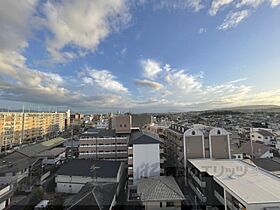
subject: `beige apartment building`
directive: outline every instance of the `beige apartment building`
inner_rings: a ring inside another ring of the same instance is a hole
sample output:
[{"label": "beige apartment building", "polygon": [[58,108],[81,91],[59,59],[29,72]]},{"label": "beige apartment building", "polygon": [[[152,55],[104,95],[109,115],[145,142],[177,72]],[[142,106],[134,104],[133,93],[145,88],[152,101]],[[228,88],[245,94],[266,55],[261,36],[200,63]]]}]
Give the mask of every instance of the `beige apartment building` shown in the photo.
[{"label": "beige apartment building", "polygon": [[66,115],[65,113],[58,113],[30,112],[26,113],[22,112],[0,112],[0,149],[3,150],[9,149],[12,146],[21,144],[28,141],[37,139],[38,137],[42,137],[64,131],[65,127],[65,123]]}]

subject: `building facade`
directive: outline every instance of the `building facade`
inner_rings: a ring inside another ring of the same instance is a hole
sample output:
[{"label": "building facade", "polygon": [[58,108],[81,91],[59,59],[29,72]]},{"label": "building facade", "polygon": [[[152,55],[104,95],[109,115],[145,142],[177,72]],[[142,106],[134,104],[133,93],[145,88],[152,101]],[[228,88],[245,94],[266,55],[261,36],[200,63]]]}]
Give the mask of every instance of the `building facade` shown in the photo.
[{"label": "building facade", "polygon": [[24,112],[0,112],[0,148],[6,150],[14,146],[19,145],[23,143],[50,135],[56,134],[56,133],[64,131],[65,127],[65,123],[66,115],[65,113],[57,113],[31,112],[26,113]]},{"label": "building facade", "polygon": [[280,196],[279,191],[280,185],[280,181],[279,177],[259,168],[239,160],[231,160],[199,159],[189,159],[187,164],[188,168],[187,177],[187,183],[196,196],[197,200],[196,204],[210,209],[216,209],[239,210],[243,209],[250,210],[279,209],[280,205]]},{"label": "building facade", "polygon": [[127,144],[129,138],[127,134],[117,134],[115,130],[103,129],[90,129],[84,133],[80,136],[79,157],[82,158],[92,158],[98,160],[122,160],[127,161]]},{"label": "building facade", "polygon": [[164,173],[164,168],[163,166],[165,161],[164,154],[164,149],[160,147],[162,143],[158,137],[142,131],[140,131],[133,134],[130,139],[128,146],[128,175],[129,183],[136,185],[135,184],[143,177],[159,176]]}]

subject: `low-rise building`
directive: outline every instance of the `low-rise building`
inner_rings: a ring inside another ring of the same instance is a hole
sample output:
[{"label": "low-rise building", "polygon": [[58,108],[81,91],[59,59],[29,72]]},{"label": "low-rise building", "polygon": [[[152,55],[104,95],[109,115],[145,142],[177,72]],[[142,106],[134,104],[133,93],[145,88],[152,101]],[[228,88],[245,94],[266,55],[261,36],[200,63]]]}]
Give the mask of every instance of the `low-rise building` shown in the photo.
[{"label": "low-rise building", "polygon": [[0,185],[0,210],[3,210],[7,208],[10,204],[12,195],[13,195],[13,193],[11,185]]},{"label": "low-rise building", "polygon": [[45,165],[59,165],[63,163],[64,160],[65,162],[65,154],[66,148],[64,147],[60,147],[58,148],[54,148],[50,150],[45,151],[38,154],[37,157],[41,158],[42,160],[42,164]]},{"label": "low-rise building", "polygon": [[66,210],[90,209],[99,210],[114,210],[117,204],[117,188],[118,184],[116,183],[99,183],[89,182],[83,186],[81,190],[69,201],[65,202],[64,206]]},{"label": "low-rise building", "polygon": [[256,129],[258,130],[253,130],[250,134],[250,139],[251,141],[260,142],[266,145],[274,145],[276,144],[275,137],[275,136],[271,131],[263,129]]},{"label": "low-rise building", "polygon": [[274,148],[270,146],[264,145],[264,144],[252,141],[250,141],[246,143],[241,145],[241,147],[239,148],[234,149],[232,153],[234,157],[238,158],[236,159],[250,158],[273,158],[274,154],[273,153]]},{"label": "low-rise building", "polygon": [[[182,201],[186,199],[185,198],[180,188],[173,177],[160,176],[154,177],[143,178],[140,180],[136,190],[137,193],[133,195],[135,199],[140,201],[140,205],[144,207],[145,210],[151,209],[156,210],[181,210]],[[133,202],[133,197],[131,197],[131,198]]]},{"label": "low-rise building", "polygon": [[73,159],[63,164],[57,172],[55,178],[56,192],[73,194],[78,193],[85,184],[89,182],[104,183],[118,183],[118,193],[121,189],[125,183],[126,176],[124,168],[124,163],[117,161],[102,160],[82,159]]}]

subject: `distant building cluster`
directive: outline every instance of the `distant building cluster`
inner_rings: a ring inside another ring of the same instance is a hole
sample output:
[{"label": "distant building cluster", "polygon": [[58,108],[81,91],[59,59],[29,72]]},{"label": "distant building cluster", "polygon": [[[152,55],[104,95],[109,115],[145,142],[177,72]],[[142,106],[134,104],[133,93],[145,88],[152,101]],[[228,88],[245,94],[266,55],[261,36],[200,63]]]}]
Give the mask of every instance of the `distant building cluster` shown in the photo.
[{"label": "distant building cluster", "polygon": [[[153,115],[149,114],[113,113],[95,115],[76,113],[71,115],[69,113],[62,113],[65,131],[54,138],[36,141],[32,144],[12,148],[9,152],[2,152],[0,172],[0,210],[29,205],[37,209],[59,208],[64,209],[98,209],[102,210],[125,209],[177,210],[183,209],[275,210],[280,208],[280,169],[279,130],[276,124],[271,128],[271,121],[278,121],[273,118],[266,118],[266,122],[258,121],[252,113],[239,115],[240,123],[239,127],[235,114],[206,113],[170,114]],[[207,122],[207,118],[211,118],[208,123],[202,124],[197,122]],[[24,194],[26,199],[18,198]]]}]

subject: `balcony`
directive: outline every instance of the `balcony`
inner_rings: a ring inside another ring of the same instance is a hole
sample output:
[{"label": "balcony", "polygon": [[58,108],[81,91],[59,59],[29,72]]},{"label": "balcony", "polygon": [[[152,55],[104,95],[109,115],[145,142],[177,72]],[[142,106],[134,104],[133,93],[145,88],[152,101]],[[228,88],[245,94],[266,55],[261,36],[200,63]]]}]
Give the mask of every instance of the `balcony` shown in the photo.
[{"label": "balcony", "polygon": [[204,203],[207,202],[207,198],[204,196],[202,192],[200,192],[200,190],[194,186],[191,182],[192,181],[188,181],[188,183],[189,185],[198,197],[200,200],[200,201]]},{"label": "balcony", "polygon": [[192,171],[188,170],[189,175],[190,175],[197,184],[203,188],[207,187],[206,186],[206,182],[205,181],[201,181]]}]

